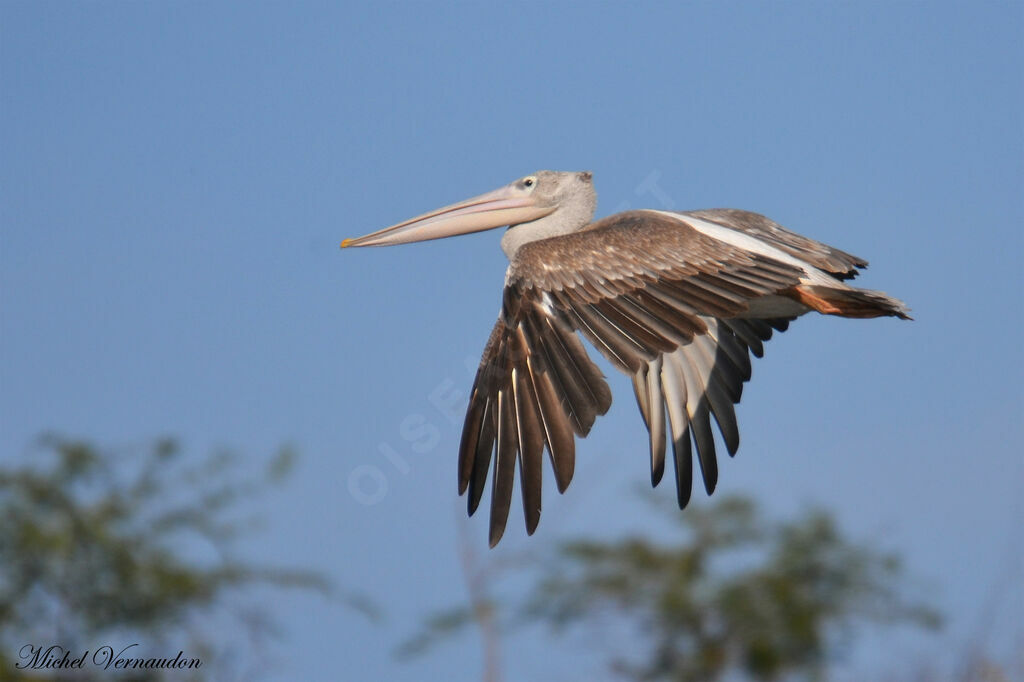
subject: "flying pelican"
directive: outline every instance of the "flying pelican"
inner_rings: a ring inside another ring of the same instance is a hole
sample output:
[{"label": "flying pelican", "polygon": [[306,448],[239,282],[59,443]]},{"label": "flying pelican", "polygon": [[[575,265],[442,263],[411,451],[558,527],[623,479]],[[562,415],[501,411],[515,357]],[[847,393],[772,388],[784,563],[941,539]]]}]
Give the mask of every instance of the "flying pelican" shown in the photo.
[{"label": "flying pelican", "polygon": [[540,519],[543,451],[548,450],[559,493],[566,491],[575,470],[575,436],[586,437],[597,417],[607,412],[613,398],[604,377],[582,345],[578,331],[618,369],[631,377],[639,409],[649,431],[651,481],[656,487],[665,472],[666,436],[671,439],[678,505],[682,510],[690,500],[694,449],[708,495],[716,488],[718,469],[710,417],[714,417],[730,456],[738,450],[739,435],[734,408],[751,373],[750,353],[760,358],[773,330],[784,331],[793,319],[810,311],[852,318],[887,316],[909,319],[905,304],[880,292],[856,288],[846,284],[867,261],[787,230],[760,214],[732,209],[688,211],[631,210],[593,221],[597,198],[590,172],[538,171],[498,189],[341,243],[342,247],[382,246],[435,239],[508,226],[500,243],[509,260],[500,314],[487,342],[470,397],[459,452],[459,495],[468,492],[469,515],[477,511],[494,454],[489,539],[493,548],[502,537],[510,508],[517,459],[527,533],[532,535]]}]

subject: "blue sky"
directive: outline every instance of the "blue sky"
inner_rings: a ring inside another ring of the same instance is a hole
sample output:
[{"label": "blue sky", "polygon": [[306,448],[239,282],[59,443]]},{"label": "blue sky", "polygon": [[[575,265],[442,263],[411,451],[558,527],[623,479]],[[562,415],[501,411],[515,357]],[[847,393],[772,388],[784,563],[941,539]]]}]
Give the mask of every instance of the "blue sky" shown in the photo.
[{"label": "blue sky", "polygon": [[[308,565],[378,600],[389,617],[373,626],[334,603],[284,593],[273,606],[288,634],[272,679],[475,679],[482,656],[472,635],[411,664],[394,662],[390,651],[424,613],[465,597],[458,554],[462,501],[455,498],[455,458],[460,425],[446,413],[469,389],[474,365],[498,310],[505,261],[496,232],[408,247],[340,252],[337,242],[488,189],[540,168],[594,171],[601,216],[625,208],[745,208],[872,261],[863,283],[907,300],[917,321],[804,319],[770,344],[738,411],[743,442],[737,458],[723,463],[719,491],[752,494],[775,515],[825,503],[854,536],[902,552],[910,572],[951,618],[943,635],[909,639],[901,652],[870,632],[842,671],[852,676],[954,657],[974,638],[1020,643],[1022,518],[1021,230],[1024,223],[1024,11],[1019,3],[517,3],[504,7],[481,3],[5,3],[0,15],[0,459],[17,462],[34,436],[45,429],[117,444],[173,433],[197,453],[222,444],[256,455],[290,441],[303,457],[288,488],[262,503],[270,528],[246,551],[255,558]],[[540,530],[528,541],[516,506],[501,547],[487,555],[485,518],[472,519],[468,534],[483,556],[497,558],[566,536],[665,528],[632,491],[647,479],[645,433],[626,380],[606,365],[617,402],[578,450],[577,479],[562,498],[548,485]],[[542,634],[528,633],[506,640],[507,679],[546,679],[601,672],[600,664],[580,641],[553,652]]]}]

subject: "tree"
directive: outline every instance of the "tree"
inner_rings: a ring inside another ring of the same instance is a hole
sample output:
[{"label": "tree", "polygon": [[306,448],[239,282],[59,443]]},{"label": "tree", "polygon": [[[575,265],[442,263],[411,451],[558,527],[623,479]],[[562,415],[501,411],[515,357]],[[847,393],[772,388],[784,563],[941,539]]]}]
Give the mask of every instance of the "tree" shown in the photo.
[{"label": "tree", "polygon": [[[80,651],[113,642],[147,642],[124,654],[141,657],[169,652],[148,650],[175,643],[171,658],[185,645],[189,658],[198,658],[206,666],[173,673],[176,680],[222,679],[241,674],[223,663],[211,666],[210,650],[201,633],[203,621],[235,618],[234,632],[261,638],[273,622],[257,609],[223,614],[242,588],[260,585],[328,591],[325,579],[309,571],[253,565],[234,557],[233,542],[253,525],[239,509],[240,501],[262,493],[268,484],[283,480],[295,455],[285,448],[270,460],[264,477],[242,480],[233,473],[234,455],[218,452],[191,466],[182,461],[181,449],[169,438],[143,448],[117,452],[80,441],[48,436],[40,441],[30,465],[0,470],[0,650],[0,679],[39,680],[40,670],[23,669],[31,654],[26,644],[57,645],[75,657]],[[85,665],[81,671],[58,671],[58,678],[97,679],[104,674]],[[163,680],[159,670],[142,670],[126,680]]]},{"label": "tree", "polygon": [[[898,557],[846,541],[830,514],[812,509],[792,522],[764,523],[752,501],[735,497],[721,499],[707,507],[671,511],[680,532],[678,541],[665,545],[644,537],[628,537],[617,541],[575,540],[561,544],[543,558],[531,591],[521,603],[503,609],[505,628],[540,622],[560,633],[575,627],[632,628],[630,653],[608,653],[609,667],[624,678],[636,680],[710,681],[728,679],[773,680],[795,677],[821,681],[834,646],[852,634],[852,625],[861,622],[937,627],[939,618],[931,608],[902,598]],[[473,623],[482,612],[492,613],[499,605],[485,601],[433,614],[420,632],[400,647],[401,654],[412,655]]]}]

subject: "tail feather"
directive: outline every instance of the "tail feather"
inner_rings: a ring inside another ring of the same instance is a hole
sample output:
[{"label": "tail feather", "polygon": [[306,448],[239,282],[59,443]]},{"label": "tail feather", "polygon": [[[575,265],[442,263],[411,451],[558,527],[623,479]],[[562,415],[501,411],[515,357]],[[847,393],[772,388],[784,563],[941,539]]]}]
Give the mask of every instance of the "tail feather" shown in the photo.
[{"label": "tail feather", "polygon": [[819,285],[802,284],[792,288],[786,292],[793,299],[821,313],[851,318],[871,318],[885,316],[892,316],[907,320],[912,319],[908,314],[909,310],[905,303],[882,292],[864,289],[848,288],[835,288]]}]

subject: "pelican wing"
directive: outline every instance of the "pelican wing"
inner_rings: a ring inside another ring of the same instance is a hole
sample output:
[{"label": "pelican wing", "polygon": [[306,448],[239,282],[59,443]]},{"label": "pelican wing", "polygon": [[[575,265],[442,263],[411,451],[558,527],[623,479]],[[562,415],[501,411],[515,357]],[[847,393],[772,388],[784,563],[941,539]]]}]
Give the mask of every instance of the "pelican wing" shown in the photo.
[{"label": "pelican wing", "polygon": [[586,437],[597,416],[606,413],[611,403],[610,388],[580,342],[578,331],[617,368],[632,377],[637,401],[650,433],[652,484],[662,479],[668,438],[672,444],[678,501],[681,508],[689,501],[692,478],[692,456],[695,449],[706,491],[711,494],[718,480],[715,446],[710,423],[713,415],[730,455],[738,449],[739,437],[734,408],[751,373],[749,354],[761,357],[764,343],[804,308],[790,305],[788,314],[754,317],[750,302],[784,297],[811,272],[826,278],[806,257],[826,266],[837,277],[850,275],[863,261],[785,231],[766,219],[760,222],[744,212],[673,214],[654,211],[629,211],[598,221],[582,231],[529,243],[519,249],[508,270],[501,314],[487,343],[471,394],[460,448],[459,493],[467,492],[470,515],[478,508],[490,468],[492,483],[490,544],[500,541],[508,517],[518,459],[527,532],[532,534],[540,518],[543,451],[548,450],[560,493],[570,484],[574,467],[574,436]]},{"label": "pelican wing", "polygon": [[753,212],[735,209],[710,209],[688,212],[681,215],[699,218],[748,234],[842,280],[853,278],[858,274],[858,270],[869,266],[867,261],[818,241],[790,231],[765,216]]}]

